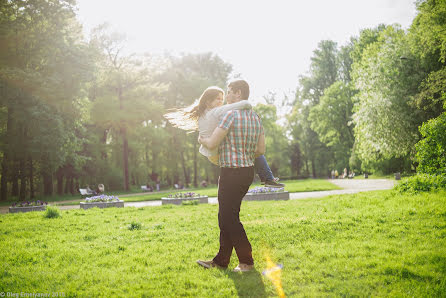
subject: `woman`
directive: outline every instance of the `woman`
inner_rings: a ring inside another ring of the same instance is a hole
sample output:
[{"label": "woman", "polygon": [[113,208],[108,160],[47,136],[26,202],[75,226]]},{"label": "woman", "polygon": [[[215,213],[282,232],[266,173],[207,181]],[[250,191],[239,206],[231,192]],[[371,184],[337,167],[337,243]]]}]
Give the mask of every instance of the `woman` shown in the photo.
[{"label": "woman", "polygon": [[[191,132],[198,130],[201,137],[210,137],[215,129],[218,125],[220,120],[227,111],[241,109],[251,109],[252,107],[248,101],[244,100],[236,103],[223,105],[224,92],[220,87],[213,86],[206,89],[195,103],[185,108],[175,110],[164,115],[172,125],[181,129]],[[278,179],[274,177],[263,155],[255,159],[255,169],[261,180],[266,186],[275,187],[283,187],[283,185],[276,182]],[[210,150],[201,144],[199,151],[202,155],[207,157],[212,163],[218,165],[218,149]]]}]

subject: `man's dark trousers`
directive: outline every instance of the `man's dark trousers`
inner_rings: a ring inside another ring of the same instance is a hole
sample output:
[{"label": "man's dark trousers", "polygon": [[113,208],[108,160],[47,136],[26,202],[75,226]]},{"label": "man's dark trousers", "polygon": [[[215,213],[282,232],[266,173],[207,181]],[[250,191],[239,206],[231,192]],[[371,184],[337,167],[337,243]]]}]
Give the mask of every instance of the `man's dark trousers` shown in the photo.
[{"label": "man's dark trousers", "polygon": [[235,248],[240,263],[251,265],[253,264],[252,251],[251,245],[239,217],[241,203],[249,188],[253,181],[254,175],[254,167],[245,167],[243,168],[221,168],[219,180],[218,191],[219,212],[218,216],[220,232],[220,249],[213,261],[223,267],[227,267],[229,263],[233,248]]}]

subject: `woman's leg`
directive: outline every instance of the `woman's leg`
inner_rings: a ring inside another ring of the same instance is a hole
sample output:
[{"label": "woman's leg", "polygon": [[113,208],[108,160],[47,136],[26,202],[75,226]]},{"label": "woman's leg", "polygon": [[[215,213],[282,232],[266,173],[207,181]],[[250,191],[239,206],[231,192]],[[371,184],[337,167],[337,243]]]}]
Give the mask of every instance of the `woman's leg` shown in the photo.
[{"label": "woman's leg", "polygon": [[272,172],[268,164],[264,155],[261,155],[255,159],[255,173],[259,175],[260,179],[262,182],[269,181],[273,181],[274,177]]}]

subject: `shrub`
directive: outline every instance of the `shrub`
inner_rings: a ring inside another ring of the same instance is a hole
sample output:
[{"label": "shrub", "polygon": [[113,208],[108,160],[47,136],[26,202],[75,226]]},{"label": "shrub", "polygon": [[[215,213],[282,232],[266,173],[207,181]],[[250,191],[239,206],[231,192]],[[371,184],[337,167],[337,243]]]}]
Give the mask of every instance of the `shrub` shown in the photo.
[{"label": "shrub", "polygon": [[401,193],[405,192],[414,193],[437,190],[442,189],[446,189],[446,175],[433,175],[420,173],[416,175],[408,178],[405,178],[394,187],[394,189]]},{"label": "shrub", "polygon": [[132,222],[128,225],[128,229],[131,230],[140,230],[142,226],[142,224],[137,222]]},{"label": "shrub", "polygon": [[59,209],[56,207],[47,206],[46,211],[45,210],[44,217],[47,218],[56,218],[60,217]]},{"label": "shrub", "polygon": [[417,172],[421,173],[441,175],[446,175],[446,112],[441,115],[424,123],[420,128],[420,132],[423,137],[416,145],[417,152],[416,157],[419,163],[417,170]]}]

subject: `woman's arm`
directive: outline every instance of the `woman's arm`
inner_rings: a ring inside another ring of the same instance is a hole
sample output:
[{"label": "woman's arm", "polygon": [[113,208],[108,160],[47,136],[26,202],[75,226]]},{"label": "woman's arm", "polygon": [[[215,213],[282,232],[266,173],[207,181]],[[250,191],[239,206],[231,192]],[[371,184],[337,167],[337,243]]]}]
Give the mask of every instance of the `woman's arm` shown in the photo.
[{"label": "woman's arm", "polygon": [[225,113],[229,111],[234,110],[251,109],[252,107],[252,105],[247,101],[249,100],[242,100],[240,101],[235,103],[223,105],[214,109],[214,113],[216,113],[218,117],[222,117]]}]

